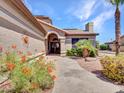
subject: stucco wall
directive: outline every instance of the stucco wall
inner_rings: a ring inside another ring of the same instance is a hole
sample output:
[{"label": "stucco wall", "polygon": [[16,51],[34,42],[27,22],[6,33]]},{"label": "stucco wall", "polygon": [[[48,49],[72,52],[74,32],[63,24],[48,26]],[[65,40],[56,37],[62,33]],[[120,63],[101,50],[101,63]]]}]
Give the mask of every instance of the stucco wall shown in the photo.
[{"label": "stucco wall", "polygon": [[73,48],[72,47],[72,39],[70,38],[66,38],[65,44],[66,46],[66,50]]},{"label": "stucco wall", "polygon": [[42,35],[40,36],[44,36],[42,32],[41,34],[41,30],[40,32],[39,29],[37,29],[31,21],[31,20],[26,17],[23,13],[14,6],[12,6],[14,5],[10,3],[9,0],[1,0],[0,3],[0,15],[1,13],[0,17],[4,17],[4,18],[12,23],[16,24],[16,25],[21,27],[24,28],[30,32],[35,34],[36,33],[40,35],[38,36]]},{"label": "stucco wall", "polygon": [[[124,52],[124,37],[121,37],[120,44],[121,44],[120,49],[121,52]],[[117,50],[115,48],[115,45],[113,44],[108,44],[111,50],[113,51]]]},{"label": "stucco wall", "polygon": [[[13,44],[16,44],[17,45],[17,49],[23,51],[29,51],[33,53],[38,53],[42,51],[45,51],[45,46],[44,41],[45,37],[43,33],[38,29],[34,25],[30,20],[26,17],[9,2],[8,1],[10,0],[1,0],[0,3],[0,45],[4,47],[6,49],[11,48],[9,47]],[[29,44],[27,49],[27,46],[23,44],[22,37],[25,35],[29,37]]]},{"label": "stucco wall", "polygon": [[[115,50],[115,45],[111,44],[109,44],[110,49],[115,52],[116,48]],[[120,51],[123,52],[124,52],[124,46],[120,46]]]},{"label": "stucco wall", "polygon": [[24,44],[22,37],[25,35],[23,34],[21,34],[9,29],[2,27],[0,27],[0,44],[3,48],[4,47],[5,50],[11,49],[12,50],[11,46],[14,44],[18,45],[17,46],[17,50],[21,51],[25,51],[25,52],[29,51],[33,53],[34,54],[39,53],[43,51],[44,51],[45,47],[44,46],[44,41],[40,39],[34,38],[33,38],[29,36],[29,44],[28,45]]}]

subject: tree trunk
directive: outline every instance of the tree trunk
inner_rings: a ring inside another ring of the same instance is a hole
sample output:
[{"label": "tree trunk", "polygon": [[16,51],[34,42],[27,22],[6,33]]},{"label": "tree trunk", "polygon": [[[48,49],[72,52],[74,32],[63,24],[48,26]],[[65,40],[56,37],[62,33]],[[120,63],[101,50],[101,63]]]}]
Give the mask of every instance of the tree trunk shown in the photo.
[{"label": "tree trunk", "polygon": [[117,8],[115,14],[115,34],[116,40],[115,44],[116,50],[116,55],[119,55],[120,51],[120,34],[121,36],[120,29],[120,13],[119,8]]}]

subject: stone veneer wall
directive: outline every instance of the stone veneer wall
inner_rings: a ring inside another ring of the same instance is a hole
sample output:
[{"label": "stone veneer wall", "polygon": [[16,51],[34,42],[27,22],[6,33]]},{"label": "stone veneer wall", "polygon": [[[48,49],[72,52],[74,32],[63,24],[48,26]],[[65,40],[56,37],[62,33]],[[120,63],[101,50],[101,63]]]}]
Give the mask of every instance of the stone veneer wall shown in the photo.
[{"label": "stone veneer wall", "polygon": [[[10,48],[12,44],[16,44],[17,45],[17,49],[23,51],[27,52],[28,51],[29,51],[35,54],[38,53],[42,53],[40,52],[45,51],[45,43],[44,45],[45,41],[44,42],[45,38],[45,37],[43,33],[32,24],[30,20],[26,17],[15,7],[8,1],[10,0],[1,0],[0,3],[0,45],[4,47],[5,49],[5,50]],[[29,45],[27,46],[24,44],[22,39],[25,35],[29,37]]]}]

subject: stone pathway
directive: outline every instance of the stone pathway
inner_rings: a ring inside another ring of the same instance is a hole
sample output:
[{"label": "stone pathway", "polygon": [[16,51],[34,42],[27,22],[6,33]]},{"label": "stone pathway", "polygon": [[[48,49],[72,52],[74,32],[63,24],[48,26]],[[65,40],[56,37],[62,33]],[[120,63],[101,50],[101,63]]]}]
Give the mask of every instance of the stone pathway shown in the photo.
[{"label": "stone pathway", "polygon": [[124,93],[124,91],[120,91],[123,90],[119,87],[115,85],[108,82],[103,81],[95,76],[95,75],[87,71],[80,67],[76,61],[65,57],[60,57],[52,56],[54,57],[50,57],[51,60],[51,58],[56,60],[55,65],[56,63],[56,67],[57,79],[55,82],[55,85],[52,93]]}]

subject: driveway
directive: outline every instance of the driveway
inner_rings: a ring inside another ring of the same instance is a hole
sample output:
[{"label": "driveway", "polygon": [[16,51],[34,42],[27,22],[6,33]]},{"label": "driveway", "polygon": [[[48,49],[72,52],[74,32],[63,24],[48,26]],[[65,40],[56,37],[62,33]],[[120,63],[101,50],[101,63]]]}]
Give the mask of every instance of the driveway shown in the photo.
[{"label": "driveway", "polygon": [[80,67],[76,61],[75,60],[64,57],[52,56],[54,57],[50,57],[48,58],[52,59],[50,58],[55,59],[56,63],[55,61],[56,66],[57,80],[55,81],[55,85],[52,93],[124,93],[124,91],[120,91],[122,90],[120,87],[108,82],[102,80],[98,78],[93,74],[87,71]]}]

